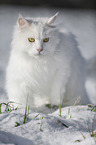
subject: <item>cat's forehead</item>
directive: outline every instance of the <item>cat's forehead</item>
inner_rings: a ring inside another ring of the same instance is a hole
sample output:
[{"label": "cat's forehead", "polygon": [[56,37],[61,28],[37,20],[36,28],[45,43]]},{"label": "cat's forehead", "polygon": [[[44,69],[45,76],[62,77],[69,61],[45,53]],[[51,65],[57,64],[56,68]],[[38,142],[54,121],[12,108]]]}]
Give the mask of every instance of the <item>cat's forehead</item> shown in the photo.
[{"label": "cat's forehead", "polygon": [[48,33],[48,27],[45,25],[47,24],[45,24],[41,21],[33,20],[35,21],[32,20],[31,24],[30,22],[29,33],[36,37],[39,37],[37,36],[41,37],[45,36],[44,35]]},{"label": "cat's forehead", "polygon": [[47,25],[47,21],[49,20],[45,19],[39,18],[41,19],[35,18],[34,19],[32,18],[33,19],[27,18],[26,19],[29,23],[30,25],[25,28],[27,29],[22,29],[21,33],[22,32],[25,32],[21,34],[24,34],[24,36],[29,37],[31,37],[39,39],[39,38],[42,39],[42,38],[50,36],[50,30],[51,32],[53,28],[52,28]]},{"label": "cat's forehead", "polygon": [[35,22],[31,24],[30,29],[30,34],[31,34],[35,37],[42,37],[42,36],[44,32],[44,26],[40,23]]},{"label": "cat's forehead", "polygon": [[26,18],[26,19],[29,23],[31,25],[35,27],[42,27],[40,28],[44,27],[45,23],[46,25],[47,19],[37,18]]},{"label": "cat's forehead", "polygon": [[43,31],[44,27],[44,23],[43,25],[42,22],[33,21],[31,24],[31,28],[36,29],[37,31],[41,30],[39,31]]},{"label": "cat's forehead", "polygon": [[29,23],[33,23],[36,24],[40,23],[44,24],[47,23],[48,19],[49,18],[31,18],[27,17],[26,19]]}]

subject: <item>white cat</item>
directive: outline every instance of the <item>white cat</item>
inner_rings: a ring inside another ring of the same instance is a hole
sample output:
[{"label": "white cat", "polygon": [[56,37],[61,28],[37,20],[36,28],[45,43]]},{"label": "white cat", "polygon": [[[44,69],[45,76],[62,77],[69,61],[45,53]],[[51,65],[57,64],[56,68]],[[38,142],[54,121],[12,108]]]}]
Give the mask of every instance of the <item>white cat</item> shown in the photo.
[{"label": "white cat", "polygon": [[49,18],[26,18],[26,19],[21,16],[19,16],[18,20],[18,24],[16,25],[13,37],[12,45],[12,49],[9,63],[8,65],[6,79],[7,77],[6,85],[8,96],[10,100],[15,102],[21,107],[25,107],[28,98],[28,104],[31,109],[37,109],[43,105],[47,104],[58,105],[62,104],[63,105],[73,105],[80,95],[81,99],[80,104],[87,104],[89,100],[86,95],[85,86],[85,65],[84,60],[81,55],[77,47],[77,43],[75,40],[73,35],[64,29],[59,29],[53,24],[58,14],[57,12],[53,17]]}]

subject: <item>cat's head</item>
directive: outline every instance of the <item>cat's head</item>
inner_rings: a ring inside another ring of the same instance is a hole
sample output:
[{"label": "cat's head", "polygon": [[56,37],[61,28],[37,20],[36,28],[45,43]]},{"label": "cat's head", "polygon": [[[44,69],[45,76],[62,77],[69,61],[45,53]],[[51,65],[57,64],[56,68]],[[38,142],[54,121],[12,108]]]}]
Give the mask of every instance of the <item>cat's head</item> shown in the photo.
[{"label": "cat's head", "polygon": [[48,54],[49,52],[52,53],[54,47],[54,43],[56,43],[54,38],[55,38],[54,30],[54,26],[52,25],[54,22],[58,14],[57,12],[55,15],[49,18],[26,18],[26,19],[20,15],[17,22],[17,26],[16,26],[14,34],[13,41],[12,46],[13,44],[14,49],[17,49],[18,51],[27,53],[31,56],[44,55]]}]

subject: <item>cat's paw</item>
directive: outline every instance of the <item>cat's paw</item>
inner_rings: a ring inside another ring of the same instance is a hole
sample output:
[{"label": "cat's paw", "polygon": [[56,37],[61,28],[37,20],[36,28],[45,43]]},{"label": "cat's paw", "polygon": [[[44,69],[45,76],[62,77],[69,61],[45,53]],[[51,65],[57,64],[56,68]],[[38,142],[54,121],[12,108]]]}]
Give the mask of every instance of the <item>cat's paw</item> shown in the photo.
[{"label": "cat's paw", "polygon": [[50,109],[58,109],[58,106],[57,105],[47,104],[45,106]]}]

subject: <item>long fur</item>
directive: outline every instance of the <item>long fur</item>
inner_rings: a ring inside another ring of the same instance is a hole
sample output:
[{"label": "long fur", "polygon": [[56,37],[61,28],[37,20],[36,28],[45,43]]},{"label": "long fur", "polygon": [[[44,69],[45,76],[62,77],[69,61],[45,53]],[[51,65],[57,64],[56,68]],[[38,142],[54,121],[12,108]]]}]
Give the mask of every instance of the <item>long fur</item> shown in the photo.
[{"label": "long fur", "polygon": [[[31,25],[20,28],[19,25],[16,25],[14,32],[12,44],[12,49],[10,58],[7,70],[6,79],[6,87],[9,99],[10,100],[15,102],[21,107],[25,107],[27,99],[28,99],[28,104],[31,109],[36,109],[41,106],[47,104],[58,105],[62,104],[63,105],[73,105],[79,96],[81,97],[81,101],[78,103],[83,104],[89,103],[88,102],[88,100],[85,89],[85,63],[78,49],[77,44],[77,43],[74,38],[74,35],[68,32],[64,29],[59,29],[55,27],[57,26],[48,25],[48,18],[38,18],[34,19],[30,18],[25,19]],[[35,43],[30,43],[28,40],[30,37],[35,39]],[[39,54],[37,50],[37,49],[43,47],[43,51]],[[49,38],[49,42],[45,43],[43,41],[44,38]]]}]

